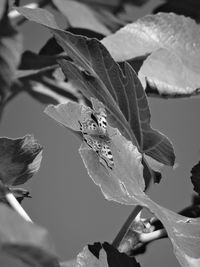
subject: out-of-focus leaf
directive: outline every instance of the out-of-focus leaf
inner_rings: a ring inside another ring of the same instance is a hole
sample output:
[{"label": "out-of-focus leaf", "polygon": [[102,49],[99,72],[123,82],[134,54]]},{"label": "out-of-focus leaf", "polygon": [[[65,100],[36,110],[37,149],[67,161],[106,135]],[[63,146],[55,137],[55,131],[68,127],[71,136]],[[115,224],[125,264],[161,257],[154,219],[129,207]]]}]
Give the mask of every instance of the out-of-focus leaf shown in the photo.
[{"label": "out-of-focus leaf", "polygon": [[0,20],[0,112],[7,101],[12,95],[11,86],[15,77],[16,69],[19,63],[22,50],[22,36],[18,32],[12,25],[7,15],[8,9],[7,1],[1,1],[0,12],[1,15]]},{"label": "out-of-focus leaf", "polygon": [[[27,12],[27,19],[33,19],[44,25],[48,27],[50,27],[54,29],[59,29],[59,28],[56,22],[54,15],[49,12],[48,10],[40,8],[34,8],[34,13],[30,13],[31,15],[29,18],[29,12]],[[22,8],[18,7],[14,7],[14,9],[20,13],[19,10]],[[23,7],[25,10],[30,11],[31,9],[32,8],[24,7]],[[34,19],[33,17],[34,15]]]},{"label": "out-of-focus leaf", "polygon": [[1,2],[0,0],[0,17],[1,19],[4,13],[6,4],[6,0],[2,0]]},{"label": "out-of-focus leaf", "polygon": [[194,197],[193,195],[192,203],[191,205],[185,208],[180,212],[178,213],[184,216],[190,217],[192,218],[196,218],[200,217],[200,196],[195,195]]},{"label": "out-of-focus leaf", "polygon": [[65,16],[69,22],[69,24],[73,27],[83,28],[92,30],[96,32],[103,33],[101,34],[107,35],[111,33],[107,27],[103,25],[104,24],[100,22],[95,14],[97,12],[85,4],[82,3],[77,1],[71,0],[53,0],[53,2],[60,12],[65,15]]},{"label": "out-of-focus leaf", "polygon": [[77,267],[76,260],[69,260],[71,261],[60,262],[60,267]]},{"label": "out-of-focus leaf", "polygon": [[144,62],[139,72],[139,77],[143,85],[147,85],[154,89],[154,93],[170,97],[179,96],[189,96],[198,94],[200,86],[199,72],[200,52],[200,31],[199,27],[192,19],[171,13],[160,13],[156,15],[148,15],[131,24],[129,24],[114,34],[103,39],[102,42],[109,51],[115,60],[119,61],[128,60],[140,56],[152,53]]},{"label": "out-of-focus leaf", "polygon": [[24,183],[34,175],[39,169],[42,157],[42,148],[32,135],[27,135],[22,138],[14,139],[6,138],[0,138],[0,179],[3,184],[7,186],[12,186],[19,185]]},{"label": "out-of-focus leaf", "polygon": [[121,19],[110,11],[106,9],[103,9],[99,8],[96,13],[96,15],[101,22],[112,32],[114,32],[116,31],[123,26],[127,25],[126,24],[126,22]]},{"label": "out-of-focus leaf", "polygon": [[[19,90],[26,92],[36,99],[42,103],[49,104],[54,104],[63,103],[69,101],[84,102],[82,94],[79,91],[73,84],[72,82],[66,80],[57,62],[59,55],[52,56],[46,55],[38,55],[30,51],[26,51],[22,56],[21,65],[20,63],[19,69],[16,74],[16,78],[18,78]],[[15,85],[13,89],[17,90]],[[60,72],[63,76],[61,78]]]},{"label": "out-of-focus leaf", "polygon": [[197,0],[175,0],[177,1],[171,0],[165,0],[165,3],[163,3],[154,9],[154,13],[163,12],[167,12],[167,13],[171,12],[175,13],[179,15],[183,15],[188,16],[192,18],[198,22],[200,22],[200,2]]},{"label": "out-of-focus leaf", "polygon": [[56,256],[44,251],[40,248],[32,246],[24,245],[8,244],[7,246],[7,244],[3,246],[3,251],[4,251],[13,257],[15,257],[21,260],[22,262],[31,267],[60,267],[58,260]]},{"label": "out-of-focus leaf", "polygon": [[[184,267],[197,267],[200,262],[200,253],[199,249],[200,245],[200,219],[193,219],[179,215],[158,205],[150,199],[143,193],[144,185],[142,174],[141,155],[133,144],[125,139],[119,132],[108,125],[108,130],[109,142],[107,143],[113,156],[114,164],[113,168],[109,168],[101,158],[101,154],[96,153],[91,147],[85,144],[82,144],[80,150],[81,156],[91,178],[100,188],[106,199],[116,201],[123,204],[134,205],[138,204],[151,210],[155,215],[163,224],[167,231],[168,235],[171,240],[174,247],[175,254],[180,263]],[[79,122],[90,118],[90,108],[74,103],[67,103],[56,106],[50,106],[46,108],[45,112],[57,121],[62,125],[69,128],[74,131],[80,131]]]},{"label": "out-of-focus leaf", "polygon": [[13,256],[23,261],[27,266],[42,267],[59,267],[54,248],[50,240],[46,230],[34,224],[26,222],[23,218],[15,212],[8,208],[4,205],[0,205],[0,255],[2,251],[7,253],[11,256]]},{"label": "out-of-focus leaf", "polygon": [[191,180],[194,187],[194,191],[198,193],[200,196],[200,162],[199,162],[192,168],[191,173]]},{"label": "out-of-focus leaf", "polygon": [[120,6],[121,2],[121,0],[108,0],[110,1],[104,0],[77,0],[82,3],[83,3],[96,7],[101,7],[99,8],[105,7],[109,9],[109,8],[114,9],[118,8]]}]

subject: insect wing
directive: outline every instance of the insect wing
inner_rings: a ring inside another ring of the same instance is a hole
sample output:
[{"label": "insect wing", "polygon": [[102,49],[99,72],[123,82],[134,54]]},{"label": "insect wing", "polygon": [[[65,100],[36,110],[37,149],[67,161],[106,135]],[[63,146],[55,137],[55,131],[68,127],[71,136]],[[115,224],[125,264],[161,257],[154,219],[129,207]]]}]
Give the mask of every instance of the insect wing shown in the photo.
[{"label": "insect wing", "polygon": [[112,169],[114,165],[114,161],[112,153],[109,146],[106,144],[104,144],[101,149],[100,153],[100,157],[104,159],[106,162],[107,166],[111,169]]}]

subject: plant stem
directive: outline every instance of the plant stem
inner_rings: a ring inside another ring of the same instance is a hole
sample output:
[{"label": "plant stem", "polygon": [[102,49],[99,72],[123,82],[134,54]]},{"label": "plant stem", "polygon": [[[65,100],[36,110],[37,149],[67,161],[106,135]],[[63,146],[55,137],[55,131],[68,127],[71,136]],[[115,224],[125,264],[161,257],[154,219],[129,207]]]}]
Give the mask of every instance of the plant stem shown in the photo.
[{"label": "plant stem", "polygon": [[125,222],[117,235],[112,243],[112,245],[116,248],[118,248],[121,242],[125,236],[129,229],[131,225],[135,218],[142,209],[142,206],[139,206],[139,205],[135,207]]},{"label": "plant stem", "polygon": [[165,228],[154,231],[150,233],[144,233],[140,234],[139,239],[141,243],[147,243],[155,240],[158,239],[165,237],[167,237],[167,233],[165,229],[163,229]]},{"label": "plant stem", "polygon": [[8,202],[13,209],[18,212],[18,214],[22,216],[26,221],[30,222],[34,223],[33,222],[29,216],[26,212],[22,207],[15,197],[11,192],[7,192],[5,195],[5,197]]}]

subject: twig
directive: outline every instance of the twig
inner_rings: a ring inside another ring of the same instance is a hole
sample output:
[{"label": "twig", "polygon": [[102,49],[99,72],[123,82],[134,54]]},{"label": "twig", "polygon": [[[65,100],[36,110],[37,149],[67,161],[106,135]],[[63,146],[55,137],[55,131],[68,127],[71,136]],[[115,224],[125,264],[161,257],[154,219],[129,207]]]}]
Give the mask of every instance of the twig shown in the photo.
[{"label": "twig", "polygon": [[7,200],[11,207],[27,221],[30,222],[34,223],[33,222],[29,216],[26,212],[22,207],[15,197],[11,192],[7,192],[5,195],[6,200]]},{"label": "twig", "polygon": [[150,233],[143,233],[139,235],[139,241],[142,243],[148,243],[157,239],[164,238],[162,237],[167,237],[167,233],[165,229],[163,229],[165,228],[154,231]]},{"label": "twig", "polygon": [[129,229],[132,223],[138,214],[142,209],[142,207],[138,205],[138,206],[135,207],[125,222],[117,235],[112,243],[112,245],[116,248],[118,248],[121,242],[125,236]]}]

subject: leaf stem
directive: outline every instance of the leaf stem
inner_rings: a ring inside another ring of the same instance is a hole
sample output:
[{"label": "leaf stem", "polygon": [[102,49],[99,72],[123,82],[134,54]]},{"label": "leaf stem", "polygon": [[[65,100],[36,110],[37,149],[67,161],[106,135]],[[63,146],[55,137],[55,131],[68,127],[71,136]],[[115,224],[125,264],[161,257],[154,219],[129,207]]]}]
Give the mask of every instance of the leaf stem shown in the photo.
[{"label": "leaf stem", "polygon": [[15,197],[11,192],[7,192],[5,195],[5,197],[8,202],[13,209],[18,212],[18,214],[22,216],[26,221],[30,222],[34,223],[33,222],[29,216],[26,212],[22,207]]},{"label": "leaf stem", "polygon": [[167,237],[167,233],[165,229],[163,228],[158,230],[157,230],[150,233],[144,233],[140,234],[139,239],[140,242],[143,243],[148,243],[157,239],[164,238],[162,237]]},{"label": "leaf stem", "polygon": [[135,207],[125,222],[121,228],[119,232],[112,243],[112,245],[116,248],[118,248],[121,242],[125,236],[129,229],[131,225],[135,218],[142,209],[142,206],[139,206],[139,205]]}]

